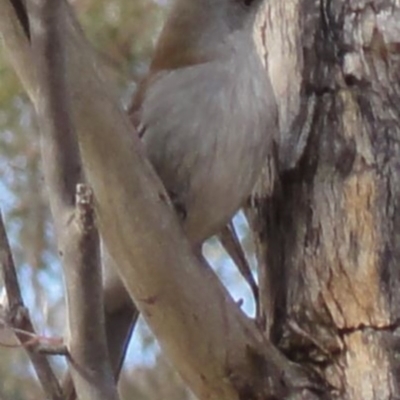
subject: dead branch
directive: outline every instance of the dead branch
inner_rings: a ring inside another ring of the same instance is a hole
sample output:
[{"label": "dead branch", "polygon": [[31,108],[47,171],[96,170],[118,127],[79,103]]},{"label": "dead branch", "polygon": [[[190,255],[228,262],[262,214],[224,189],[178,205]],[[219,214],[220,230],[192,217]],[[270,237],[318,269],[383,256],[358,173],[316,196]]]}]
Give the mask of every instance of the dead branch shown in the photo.
[{"label": "dead branch", "polygon": [[58,381],[46,357],[36,351],[35,347],[38,343],[26,344],[27,338],[26,332],[37,337],[36,333],[29,315],[29,311],[25,306],[23,301],[14,263],[3,221],[0,214],[0,262],[1,270],[4,276],[4,280],[8,304],[7,321],[14,330],[16,336],[26,351],[33,365],[44,392],[49,399],[56,400],[63,400],[62,391]]}]

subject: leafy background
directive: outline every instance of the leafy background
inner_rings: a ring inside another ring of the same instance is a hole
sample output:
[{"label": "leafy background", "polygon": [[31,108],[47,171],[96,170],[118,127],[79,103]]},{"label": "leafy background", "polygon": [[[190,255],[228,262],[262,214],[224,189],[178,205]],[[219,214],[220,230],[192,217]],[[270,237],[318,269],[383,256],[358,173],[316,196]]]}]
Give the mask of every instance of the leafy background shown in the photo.
[{"label": "leafy background", "polygon": [[[38,332],[45,335],[62,336],[65,328],[65,302],[62,275],[54,241],[53,230],[41,168],[39,135],[32,107],[8,61],[0,45],[0,206],[4,215],[23,293]],[[167,1],[137,0],[76,0],[72,1],[87,34],[107,66],[110,74],[120,87],[121,102],[126,105],[135,89],[136,83],[146,71],[151,53],[165,17]],[[122,399],[148,400],[152,399],[177,400],[188,400],[194,398],[162,355],[154,338],[141,319],[131,343],[121,378],[120,389]],[[0,399],[27,400],[39,399],[43,396],[33,371],[23,350],[7,348],[4,344],[16,343],[12,333],[3,327],[0,321]],[[254,306],[250,292],[240,276],[215,239],[211,239],[205,247],[207,255],[225,284],[235,298],[244,300],[243,306],[246,312],[254,313]],[[239,215],[235,220],[245,246],[251,254],[251,246],[247,228],[243,218]],[[61,376],[66,366],[61,357],[53,357],[52,362],[56,371]],[[0,305],[4,298],[3,284],[0,280]]]}]

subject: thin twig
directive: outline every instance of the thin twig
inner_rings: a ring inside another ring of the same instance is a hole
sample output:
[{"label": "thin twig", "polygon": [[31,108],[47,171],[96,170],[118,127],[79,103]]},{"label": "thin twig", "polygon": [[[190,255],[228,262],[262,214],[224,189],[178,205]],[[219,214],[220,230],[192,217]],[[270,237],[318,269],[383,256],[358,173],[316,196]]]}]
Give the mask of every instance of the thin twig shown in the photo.
[{"label": "thin twig", "polygon": [[[30,318],[28,310],[24,305],[12,255],[1,214],[0,215],[0,264],[4,279],[5,288],[8,302],[8,322],[14,329],[16,336],[22,345],[26,342],[26,331],[31,334],[37,336]],[[38,353],[33,347],[24,345],[24,347],[33,365],[43,389],[49,399],[58,400],[63,400],[62,391],[58,381],[47,359],[44,355]]]},{"label": "thin twig", "polygon": [[[26,331],[22,329],[16,328],[10,325],[5,321],[1,320],[1,328],[11,329],[15,334],[19,334],[21,337],[25,336],[28,338],[19,343],[5,343],[0,341],[0,347],[13,348],[30,347],[34,351],[41,352],[43,355],[46,351],[49,354],[54,354],[65,355],[67,351],[62,338],[54,337],[49,337],[41,335]],[[6,314],[7,321],[9,318]]]}]

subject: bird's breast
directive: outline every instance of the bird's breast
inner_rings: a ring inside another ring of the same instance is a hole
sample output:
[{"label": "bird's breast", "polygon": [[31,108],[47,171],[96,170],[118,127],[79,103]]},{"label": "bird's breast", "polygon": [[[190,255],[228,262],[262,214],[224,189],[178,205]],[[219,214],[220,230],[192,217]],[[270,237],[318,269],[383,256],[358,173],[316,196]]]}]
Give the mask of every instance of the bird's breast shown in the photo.
[{"label": "bird's breast", "polygon": [[264,71],[260,69],[249,70],[237,69],[228,64],[207,63],[183,69],[163,73],[147,91],[141,113],[142,122],[145,127],[144,144],[149,158],[168,191],[174,195],[179,203],[185,207],[186,218],[183,224],[192,241],[201,241],[217,232],[241,206],[249,194],[262,167],[271,145],[271,139],[268,133],[269,117],[267,91]]}]

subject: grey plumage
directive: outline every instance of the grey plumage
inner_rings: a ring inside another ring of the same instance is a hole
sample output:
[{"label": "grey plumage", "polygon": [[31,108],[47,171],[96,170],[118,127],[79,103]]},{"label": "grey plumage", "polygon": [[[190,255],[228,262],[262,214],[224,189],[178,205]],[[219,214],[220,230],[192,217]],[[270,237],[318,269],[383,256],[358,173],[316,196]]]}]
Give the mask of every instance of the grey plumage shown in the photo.
[{"label": "grey plumage", "polygon": [[273,137],[277,128],[277,115],[275,99],[267,73],[257,53],[249,24],[248,29],[240,30],[226,28],[219,31],[214,36],[217,57],[208,59],[195,64],[172,69],[165,68],[153,71],[151,81],[147,86],[139,114],[144,128],[143,141],[149,158],[164,184],[176,203],[185,209],[184,228],[192,244],[197,246],[224,227],[250,194],[267,156],[271,152]]}]

